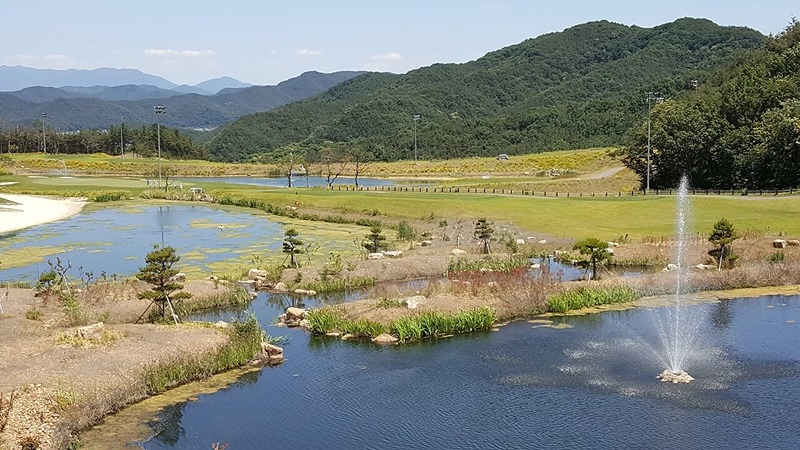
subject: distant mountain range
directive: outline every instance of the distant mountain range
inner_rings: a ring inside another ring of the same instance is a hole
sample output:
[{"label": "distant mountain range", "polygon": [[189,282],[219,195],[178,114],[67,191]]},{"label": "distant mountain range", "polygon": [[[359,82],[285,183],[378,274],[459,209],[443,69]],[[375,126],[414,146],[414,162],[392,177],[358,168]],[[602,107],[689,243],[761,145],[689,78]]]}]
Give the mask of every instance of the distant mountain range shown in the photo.
[{"label": "distant mountain range", "polygon": [[39,69],[20,66],[10,66],[0,65],[0,91],[6,92],[19,90],[35,86],[60,88],[65,86],[80,87],[112,87],[130,85],[146,85],[182,93],[194,93],[206,95],[214,94],[225,88],[242,88],[252,86],[230,77],[216,78],[202,82],[192,86],[186,85],[179,85],[158,76],[147,74],[135,69],[102,68],[89,70],[75,69],[58,70],[54,69]]},{"label": "distant mountain range", "polygon": [[335,85],[364,73],[352,71],[331,73],[308,72],[273,86],[251,86],[229,77],[216,78],[193,86],[179,86],[162,78],[129,69],[98,69],[89,71],[67,70],[62,71],[0,66],[0,86],[22,85],[20,77],[29,76],[26,87],[10,92],[0,92],[0,117],[6,125],[30,125],[46,114],[47,125],[57,130],[102,129],[118,123],[124,118],[128,124],[145,124],[155,122],[153,107],[157,104],[165,106],[168,113],[157,118],[164,125],[182,128],[215,128],[244,115],[265,111],[321,93]]}]

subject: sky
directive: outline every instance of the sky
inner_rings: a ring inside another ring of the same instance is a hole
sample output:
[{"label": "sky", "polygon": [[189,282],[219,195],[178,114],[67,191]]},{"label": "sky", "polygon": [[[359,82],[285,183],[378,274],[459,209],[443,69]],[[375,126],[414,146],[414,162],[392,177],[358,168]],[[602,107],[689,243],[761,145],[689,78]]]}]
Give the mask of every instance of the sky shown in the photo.
[{"label": "sky", "polygon": [[725,1],[696,0],[652,1],[558,1],[540,2],[521,0],[476,1],[472,0],[406,0],[399,2],[372,0],[271,1],[141,0],[126,2],[109,0],[0,0],[0,65],[58,69],[131,68],[162,77],[179,84],[192,84],[227,75],[251,84],[274,84],[308,71],[370,70],[400,73],[436,63],[467,62],[487,53],[534,37],[590,21],[603,20],[649,28],[683,17],[703,17],[722,25],[747,26],[768,35],[780,33],[800,11],[800,0]]}]

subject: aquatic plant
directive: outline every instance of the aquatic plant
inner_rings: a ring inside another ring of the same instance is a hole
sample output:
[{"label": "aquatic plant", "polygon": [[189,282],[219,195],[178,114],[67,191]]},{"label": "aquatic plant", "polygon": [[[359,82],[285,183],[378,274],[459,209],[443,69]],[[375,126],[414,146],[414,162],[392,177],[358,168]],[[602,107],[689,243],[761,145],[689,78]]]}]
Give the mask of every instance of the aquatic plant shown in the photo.
[{"label": "aquatic plant", "polygon": [[305,282],[302,288],[306,290],[313,290],[319,293],[340,292],[374,285],[377,281],[376,277],[365,276],[363,277],[350,277],[324,280]]},{"label": "aquatic plant", "polygon": [[549,311],[559,313],[566,312],[572,310],[608,304],[621,303],[634,301],[637,297],[636,292],[631,288],[627,286],[617,285],[604,285],[600,286],[579,286],[562,293],[555,294],[548,297],[547,302]]}]

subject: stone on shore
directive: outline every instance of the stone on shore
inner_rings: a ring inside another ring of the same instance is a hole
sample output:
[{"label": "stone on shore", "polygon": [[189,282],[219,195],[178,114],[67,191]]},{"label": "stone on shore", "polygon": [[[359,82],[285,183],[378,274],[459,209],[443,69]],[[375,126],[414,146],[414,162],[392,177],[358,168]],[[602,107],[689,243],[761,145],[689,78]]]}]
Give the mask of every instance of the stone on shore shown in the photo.
[{"label": "stone on shore", "polygon": [[288,288],[286,284],[282,282],[279,282],[274,285],[273,290],[277,292],[288,292]]},{"label": "stone on shore", "polygon": [[251,280],[256,280],[259,278],[264,279],[268,276],[266,270],[263,270],[254,268],[249,270],[248,275],[248,279]]},{"label": "stone on shore", "polygon": [[294,307],[288,307],[285,312],[287,321],[292,320],[302,320],[306,318],[307,311],[305,309]]},{"label": "stone on shore", "polygon": [[416,309],[419,305],[424,304],[427,300],[425,296],[419,295],[415,295],[404,299],[401,303],[405,304],[408,309]]},{"label": "stone on shore", "polygon": [[380,345],[392,345],[398,342],[397,338],[389,334],[383,333],[373,338],[372,341],[373,342]]},{"label": "stone on shore", "polygon": [[464,250],[457,248],[453,248],[450,253],[453,255],[459,255],[457,256],[465,255],[468,253]]}]

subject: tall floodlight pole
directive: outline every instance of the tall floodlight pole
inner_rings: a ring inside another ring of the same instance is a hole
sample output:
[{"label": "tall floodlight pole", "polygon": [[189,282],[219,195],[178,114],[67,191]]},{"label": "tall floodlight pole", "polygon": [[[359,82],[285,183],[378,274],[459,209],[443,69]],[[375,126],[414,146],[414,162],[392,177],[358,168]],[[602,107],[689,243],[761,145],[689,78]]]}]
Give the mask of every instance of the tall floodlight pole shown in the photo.
[{"label": "tall floodlight pole", "polygon": [[46,113],[41,113],[42,119],[42,126],[43,146],[43,152],[47,154],[46,145],[46,138],[45,123]]},{"label": "tall floodlight pole", "polygon": [[124,159],[124,142],[123,138],[124,120],[124,116],[121,117],[120,138],[120,155],[121,159]]},{"label": "tall floodlight pole", "polygon": [[415,165],[417,162],[417,123],[420,118],[420,114],[415,114],[413,115],[414,127],[414,159]]},{"label": "tall floodlight pole", "polygon": [[649,193],[650,189],[651,167],[651,123],[652,103],[660,103],[664,99],[656,92],[648,92],[647,96],[648,112],[648,127],[647,131],[648,135],[647,146],[647,161],[646,184],[646,193]]},{"label": "tall floodlight pole", "polygon": [[160,189],[162,182],[161,159],[161,151],[160,128],[160,120],[158,119],[158,115],[166,114],[166,109],[163,105],[158,105],[154,107],[154,113],[156,114],[157,128],[158,152],[158,166],[159,186]]}]

